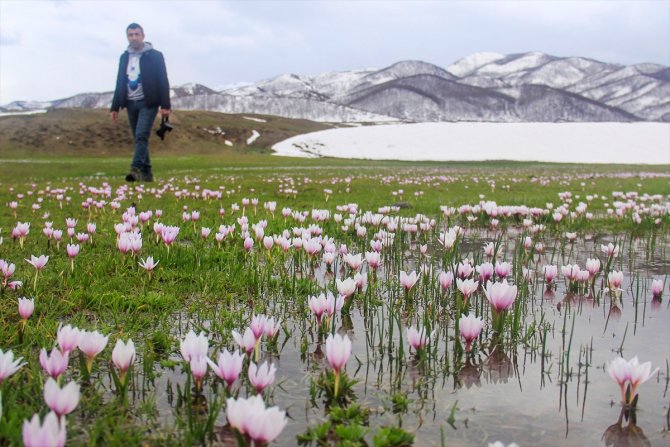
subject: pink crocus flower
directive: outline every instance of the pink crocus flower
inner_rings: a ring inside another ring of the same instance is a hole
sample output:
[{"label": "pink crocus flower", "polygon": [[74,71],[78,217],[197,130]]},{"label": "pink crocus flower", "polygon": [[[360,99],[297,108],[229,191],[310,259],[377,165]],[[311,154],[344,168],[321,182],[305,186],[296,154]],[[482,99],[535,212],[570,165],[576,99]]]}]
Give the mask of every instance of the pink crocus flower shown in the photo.
[{"label": "pink crocus flower", "polygon": [[340,373],[346,364],[352,352],[352,345],[351,341],[347,335],[342,336],[339,334],[330,334],[326,341],[326,354],[327,360],[330,366],[336,373]]},{"label": "pink crocus flower", "polygon": [[10,350],[4,352],[0,348],[0,385],[9,377],[16,373],[21,367],[25,365],[25,362],[22,363],[23,358],[21,357],[14,359],[14,353]]},{"label": "pink crocus flower", "polygon": [[596,258],[595,259],[589,258],[586,262],[585,267],[586,269],[589,273],[590,278],[594,277],[599,273],[601,265],[600,260]]},{"label": "pink crocus flower", "polygon": [[183,358],[188,362],[195,358],[208,356],[207,355],[209,341],[203,331],[197,336],[194,331],[190,330],[185,337],[180,343],[180,352]]},{"label": "pink crocus flower", "polygon": [[613,290],[617,290],[620,289],[624,278],[623,271],[613,271],[608,274],[608,280],[609,288]]},{"label": "pink crocus flower", "polygon": [[155,262],[152,256],[148,256],[146,259],[142,259],[141,262],[138,262],[139,266],[146,270],[150,274],[156,267],[159,263],[160,261],[156,260]]},{"label": "pink crocus flower", "polygon": [[[619,385],[621,393],[621,401],[624,405],[629,404],[634,401],[637,394],[637,388],[643,383],[657,373],[658,369],[651,373],[651,361],[640,365],[637,356],[628,361],[620,357],[616,358],[607,365],[607,371],[611,378]],[[626,388],[629,383],[631,386],[631,391],[629,395],[629,400],[626,399]]]},{"label": "pink crocus flower", "polygon": [[358,291],[362,291],[367,285],[368,278],[366,273],[357,272],[354,276],[353,280],[355,281],[356,287]]},{"label": "pink crocus flower", "polygon": [[551,285],[558,274],[558,267],[554,265],[547,265],[543,267],[545,278],[545,280],[548,286]]},{"label": "pink crocus flower", "polygon": [[640,385],[648,380],[658,372],[660,368],[656,368],[652,373],[651,368],[651,362],[647,362],[640,364],[637,356],[634,356],[629,362],[631,370],[630,378],[631,388],[630,399],[632,400],[628,403],[633,402],[638,393],[637,390]]},{"label": "pink crocus flower", "polygon": [[408,341],[409,345],[416,351],[424,349],[426,345],[430,343],[430,339],[433,334],[430,336],[426,335],[425,328],[418,329],[413,326],[406,329],[406,334]]},{"label": "pink crocus flower", "polygon": [[253,248],[254,242],[252,238],[250,237],[246,237],[244,241],[243,246],[245,251],[250,252]]},{"label": "pink crocus flower", "polygon": [[331,317],[336,311],[340,311],[344,304],[345,297],[338,295],[337,298],[329,291],[328,291],[326,300],[326,304],[328,317]]},{"label": "pink crocus flower", "polygon": [[178,235],[179,231],[179,227],[175,226],[161,226],[161,238],[164,244],[168,247],[175,241]]},{"label": "pink crocus flower", "polygon": [[601,245],[601,249],[604,254],[608,257],[616,258],[619,254],[619,246],[614,244],[610,242],[608,245]]},{"label": "pink crocus flower", "polygon": [[308,299],[308,305],[312,313],[317,319],[317,324],[321,325],[322,318],[327,309],[327,303],[325,295],[322,292],[318,297],[314,296],[310,296]]},{"label": "pink crocus flower", "polygon": [[77,348],[79,343],[79,339],[81,336],[81,332],[79,329],[75,328],[70,325],[65,326],[59,326],[57,333],[57,340],[59,345],[62,352],[67,354]]},{"label": "pink crocus flower", "polygon": [[497,271],[498,267],[497,266],[494,268],[493,264],[489,262],[485,262],[475,267],[475,269],[479,275],[479,280],[482,284],[493,278],[494,271]]},{"label": "pink crocus flower", "polygon": [[661,296],[663,291],[663,281],[659,279],[654,279],[652,282],[651,286],[651,290],[653,297],[657,298]]},{"label": "pink crocus flower", "polygon": [[[303,248],[310,258],[322,251],[322,246],[318,238],[310,238],[302,242],[302,246]],[[295,243],[294,241],[294,245],[296,245]]]},{"label": "pink crocus flower", "polygon": [[461,336],[465,339],[466,343],[466,351],[470,351],[472,342],[478,338],[485,324],[480,317],[476,317],[474,314],[470,314],[466,317],[463,313],[459,322],[459,327]]},{"label": "pink crocus flower", "polygon": [[336,286],[338,293],[346,299],[350,297],[355,293],[356,289],[356,283],[353,278],[347,278],[344,280],[336,279]]},{"label": "pink crocus flower", "polygon": [[250,362],[248,374],[249,380],[251,384],[255,389],[257,394],[260,394],[265,388],[273,383],[275,379],[276,366],[267,362],[263,362],[259,367],[254,362]]},{"label": "pink crocus flower", "polygon": [[381,265],[381,256],[379,252],[375,251],[371,252],[366,252],[365,255],[365,259],[368,264],[369,267],[374,270],[378,269]]},{"label": "pink crocus flower", "polygon": [[251,320],[250,327],[253,334],[257,342],[262,337],[265,331],[265,327],[267,322],[267,317],[264,315],[254,315]]},{"label": "pink crocus flower", "polygon": [[70,258],[74,258],[79,254],[80,250],[80,245],[76,244],[67,244],[66,246],[66,250],[67,254]]},{"label": "pink crocus flower", "polygon": [[265,336],[270,340],[274,338],[278,333],[281,328],[281,320],[279,319],[275,320],[274,317],[271,317],[266,320],[264,331]]},{"label": "pink crocus flower", "polygon": [[78,346],[81,351],[86,355],[86,367],[89,374],[91,373],[94,358],[101,352],[104,350],[107,344],[109,336],[104,336],[96,330],[91,332],[87,331],[81,331],[80,334]]},{"label": "pink crocus flower", "polygon": [[40,424],[40,417],[38,413],[34,415],[30,421],[24,420],[22,428],[22,438],[25,447],[63,447],[66,442],[66,432],[67,426],[65,418],[59,419],[54,412],[50,412],[45,416],[43,424]]},{"label": "pink crocus flower", "polygon": [[263,399],[259,394],[248,398],[237,398],[239,399],[228,398],[226,402],[226,416],[230,425],[241,434],[247,436],[260,445],[264,445],[272,441],[281,433],[287,422],[284,411],[279,411],[278,407],[266,408]]},{"label": "pink crocus flower", "polygon": [[208,366],[207,359],[206,357],[194,357],[189,361],[190,370],[195,382],[195,387],[198,392],[201,388],[202,381],[206,375]]},{"label": "pink crocus flower", "polygon": [[484,251],[485,256],[488,258],[492,258],[494,254],[495,248],[494,243],[492,242],[487,242],[489,243],[485,244],[483,249]]},{"label": "pink crocus flower", "polygon": [[3,277],[5,282],[14,274],[16,266],[12,263],[10,263],[4,260],[0,259],[0,273],[1,273]]},{"label": "pink crocus flower", "polygon": [[460,290],[464,297],[464,304],[468,302],[469,297],[477,290],[478,286],[478,282],[472,279],[461,280],[461,278],[457,278],[456,283],[458,290]]},{"label": "pink crocus flower", "polygon": [[452,286],[454,277],[452,272],[450,271],[447,272],[443,271],[438,275],[438,281],[443,291],[445,291],[445,292]]},{"label": "pink crocus flower", "polygon": [[579,265],[575,264],[574,265],[570,265],[562,266],[561,268],[561,272],[562,274],[565,278],[566,279],[571,282],[577,280],[577,277],[579,273],[580,269]]},{"label": "pink crocus flower", "polygon": [[363,261],[362,256],[360,253],[355,255],[348,253],[343,258],[344,262],[346,262],[351,270],[355,271],[359,270],[361,266]]},{"label": "pink crocus flower", "polygon": [[265,408],[263,411],[253,412],[250,416],[246,424],[247,435],[254,441],[254,445],[266,445],[277,437],[281,433],[287,422],[285,415],[285,411],[280,411],[278,407]]},{"label": "pink crocus flower", "polygon": [[18,310],[21,317],[25,323],[29,317],[33,314],[34,308],[34,299],[29,299],[25,297],[18,299]]},{"label": "pink crocus flower", "polygon": [[419,277],[415,271],[413,271],[409,274],[401,270],[399,278],[401,284],[407,293],[410,291],[418,281]]},{"label": "pink crocus flower", "polygon": [[331,266],[335,259],[335,254],[331,252],[325,252],[322,257],[322,261],[328,266]]},{"label": "pink crocus flower", "polygon": [[474,271],[474,267],[470,264],[468,260],[465,260],[457,265],[457,276],[462,279],[465,279],[470,277]]},{"label": "pink crocus flower", "polygon": [[46,349],[42,348],[40,352],[39,359],[41,365],[43,369],[48,375],[54,379],[56,379],[65,372],[68,366],[69,358],[69,353],[63,353],[57,348],[53,348],[50,354],[48,356]]},{"label": "pink crocus flower", "polygon": [[247,327],[243,335],[234,330],[231,331],[233,338],[243,351],[248,355],[253,352],[256,345],[256,339],[251,329],[252,328]]},{"label": "pink crocus flower", "polygon": [[505,278],[508,276],[511,270],[511,265],[507,262],[500,262],[495,264],[495,272],[498,279]]},{"label": "pink crocus flower", "polygon": [[217,376],[226,382],[228,389],[230,389],[232,385],[239,376],[242,370],[244,355],[237,350],[232,354],[227,350],[225,349],[219,353],[217,364],[207,358],[207,363]]},{"label": "pink crocus flower", "polygon": [[621,391],[621,402],[625,404],[626,402],[626,384],[630,381],[631,369],[630,364],[624,359],[618,356],[607,365],[607,372],[614,381],[618,384]]},{"label": "pink crocus flower", "polygon": [[135,358],[136,352],[134,342],[129,338],[126,344],[120,339],[118,339],[112,353],[112,360],[114,364],[119,370],[119,379],[122,384],[125,384],[126,373],[133,363]]},{"label": "pink crocus flower", "polygon": [[49,407],[59,418],[72,412],[78,405],[80,398],[80,388],[78,384],[73,381],[61,388],[53,378],[49,377],[46,382],[44,388],[44,399]]},{"label": "pink crocus flower", "polygon": [[42,270],[46,265],[49,259],[49,256],[41,255],[38,257],[31,255],[31,259],[30,260],[26,259],[24,260],[30,264],[38,271]]},{"label": "pink crocus flower", "polygon": [[212,228],[202,227],[201,230],[201,237],[203,240],[207,238],[210,234],[212,230],[210,229]]},{"label": "pink crocus flower", "polygon": [[501,282],[492,283],[491,281],[487,282],[484,292],[493,309],[498,312],[504,311],[510,308],[514,303],[517,293],[517,286],[508,284],[506,279]]}]

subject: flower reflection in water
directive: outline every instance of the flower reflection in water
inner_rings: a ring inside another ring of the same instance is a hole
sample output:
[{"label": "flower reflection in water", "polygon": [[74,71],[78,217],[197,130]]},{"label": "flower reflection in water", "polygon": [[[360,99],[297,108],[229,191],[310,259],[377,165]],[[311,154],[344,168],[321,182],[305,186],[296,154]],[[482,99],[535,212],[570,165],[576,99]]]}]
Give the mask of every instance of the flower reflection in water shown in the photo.
[{"label": "flower reflection in water", "polygon": [[515,376],[515,366],[508,355],[503,350],[502,346],[498,344],[495,344],[489,356],[485,362],[485,369],[488,373],[488,382],[496,384],[500,382],[507,383],[508,379]]},{"label": "flower reflection in water", "polygon": [[555,293],[552,289],[548,288],[549,289],[546,289],[543,295],[544,299],[548,301],[552,301],[555,297]]},{"label": "flower reflection in water", "polygon": [[609,311],[608,318],[612,320],[613,321],[618,321],[621,319],[622,311],[620,307],[615,303],[612,303],[612,304]]},{"label": "flower reflection in water", "polygon": [[653,297],[651,301],[651,307],[652,311],[657,312],[661,310],[662,299],[659,297]]},{"label": "flower reflection in water", "polygon": [[[618,447],[637,446],[651,446],[651,442],[645,435],[642,429],[636,425],[636,409],[622,408],[617,421],[606,429],[602,436],[602,439],[606,446]],[[624,418],[627,422],[627,425],[623,425]]]},{"label": "flower reflection in water", "polygon": [[463,366],[458,373],[458,387],[466,386],[469,390],[473,385],[477,387],[481,387],[481,370],[478,364],[473,364],[470,358],[468,358]]}]

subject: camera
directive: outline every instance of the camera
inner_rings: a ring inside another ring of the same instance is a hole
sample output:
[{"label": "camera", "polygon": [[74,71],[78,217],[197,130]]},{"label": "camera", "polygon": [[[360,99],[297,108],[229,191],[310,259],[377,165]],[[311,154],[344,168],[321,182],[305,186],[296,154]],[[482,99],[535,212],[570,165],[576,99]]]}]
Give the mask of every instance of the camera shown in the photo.
[{"label": "camera", "polygon": [[160,127],[157,131],[156,129],[156,135],[162,139],[160,140],[164,140],[166,132],[170,132],[173,130],[173,126],[169,123],[169,118],[167,117],[162,117]]}]

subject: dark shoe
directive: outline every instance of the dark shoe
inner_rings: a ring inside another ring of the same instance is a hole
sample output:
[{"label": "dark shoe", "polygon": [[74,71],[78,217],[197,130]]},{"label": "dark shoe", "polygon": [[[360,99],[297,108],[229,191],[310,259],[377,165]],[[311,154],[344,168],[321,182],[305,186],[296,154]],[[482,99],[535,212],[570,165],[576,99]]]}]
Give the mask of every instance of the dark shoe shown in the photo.
[{"label": "dark shoe", "polygon": [[125,176],[126,181],[132,182],[137,181],[139,180],[141,176],[141,172],[138,168],[134,167],[133,167],[129,173]]},{"label": "dark shoe", "polygon": [[153,182],[154,180],[153,174],[150,170],[149,172],[142,172],[140,178],[141,181],[148,182]]}]

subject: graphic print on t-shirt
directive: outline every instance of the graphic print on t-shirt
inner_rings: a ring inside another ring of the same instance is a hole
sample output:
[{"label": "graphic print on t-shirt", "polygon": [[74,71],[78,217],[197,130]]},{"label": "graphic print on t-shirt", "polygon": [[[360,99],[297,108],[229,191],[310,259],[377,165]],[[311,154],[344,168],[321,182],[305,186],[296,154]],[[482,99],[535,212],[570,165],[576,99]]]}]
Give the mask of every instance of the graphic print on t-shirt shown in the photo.
[{"label": "graphic print on t-shirt", "polygon": [[128,63],[127,70],[128,84],[129,90],[133,91],[137,89],[140,84],[141,80],[140,64],[139,63],[140,59],[140,55],[130,55]]}]

